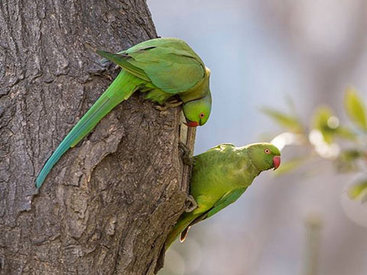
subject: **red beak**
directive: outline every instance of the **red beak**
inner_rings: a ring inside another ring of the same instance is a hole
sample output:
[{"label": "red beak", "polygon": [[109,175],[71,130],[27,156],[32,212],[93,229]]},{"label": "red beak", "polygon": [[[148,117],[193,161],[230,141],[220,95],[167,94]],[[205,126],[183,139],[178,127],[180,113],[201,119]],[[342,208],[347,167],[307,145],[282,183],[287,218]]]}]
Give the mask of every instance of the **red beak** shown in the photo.
[{"label": "red beak", "polygon": [[189,122],[185,123],[188,127],[195,127],[199,126],[199,123],[194,121],[187,121]]},{"label": "red beak", "polygon": [[274,156],[273,158],[273,162],[274,170],[278,168],[280,166],[281,160],[280,156]]}]

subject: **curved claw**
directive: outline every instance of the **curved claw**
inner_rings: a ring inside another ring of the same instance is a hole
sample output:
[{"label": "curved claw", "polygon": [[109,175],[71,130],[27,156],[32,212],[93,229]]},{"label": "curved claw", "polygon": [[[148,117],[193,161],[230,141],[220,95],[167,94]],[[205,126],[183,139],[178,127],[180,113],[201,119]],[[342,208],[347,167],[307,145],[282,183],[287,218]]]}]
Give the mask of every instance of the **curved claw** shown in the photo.
[{"label": "curved claw", "polygon": [[172,100],[167,102],[163,105],[157,105],[156,104],[155,109],[162,111],[166,111],[167,109],[177,107],[183,104],[183,102],[182,101]]},{"label": "curved claw", "polygon": [[161,111],[165,111],[169,108],[165,106],[167,105],[156,105],[153,107],[157,110]]},{"label": "curved claw", "polygon": [[186,197],[186,202],[185,202],[187,206],[185,210],[185,212],[191,212],[195,210],[198,206],[197,202],[195,200],[192,195],[188,195],[187,199]]}]

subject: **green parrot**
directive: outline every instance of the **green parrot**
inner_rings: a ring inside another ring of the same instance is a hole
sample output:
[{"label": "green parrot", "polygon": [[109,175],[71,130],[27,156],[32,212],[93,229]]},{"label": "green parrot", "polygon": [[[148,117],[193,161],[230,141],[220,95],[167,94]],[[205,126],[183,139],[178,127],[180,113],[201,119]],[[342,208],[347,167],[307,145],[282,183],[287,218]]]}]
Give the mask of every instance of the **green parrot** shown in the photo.
[{"label": "green parrot", "polygon": [[272,168],[277,169],[280,164],[280,151],[274,145],[267,143],[256,143],[241,147],[236,147],[232,144],[221,144],[201,154],[194,156],[192,176],[190,183],[190,194],[192,198],[196,203],[194,211],[188,212],[184,212],[173,229],[168,236],[165,245],[165,250],[172,244],[179,235],[182,243],[186,237],[189,229],[193,225],[212,216],[216,213],[237,200],[246,190],[252,182],[261,172]]},{"label": "green parrot", "polygon": [[[168,100],[174,98],[178,99],[183,105],[183,111],[189,127],[195,127],[207,123],[211,110],[211,94],[209,88],[210,71],[196,53],[182,40],[174,38],[158,38],[142,42],[126,50],[115,54],[102,51],[97,51],[101,56],[119,65],[122,69],[118,76],[68,134],[53,153],[40,172],[36,180],[36,187],[39,189],[52,168],[69,148],[78,144],[97,124],[103,118],[117,105],[131,96],[135,91],[139,90],[145,94],[145,98],[161,105],[166,103],[167,107],[170,107]],[[171,106],[178,106],[177,102]]]}]

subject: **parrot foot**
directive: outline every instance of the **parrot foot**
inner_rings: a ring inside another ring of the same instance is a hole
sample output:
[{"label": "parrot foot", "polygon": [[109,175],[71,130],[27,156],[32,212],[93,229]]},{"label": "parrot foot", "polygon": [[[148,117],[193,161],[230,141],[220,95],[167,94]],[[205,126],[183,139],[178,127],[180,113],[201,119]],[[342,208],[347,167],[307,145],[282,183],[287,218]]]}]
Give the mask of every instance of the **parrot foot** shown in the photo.
[{"label": "parrot foot", "polygon": [[172,107],[176,107],[182,105],[183,103],[184,102],[176,98],[174,98],[169,100],[164,104],[166,104]]},{"label": "parrot foot", "polygon": [[191,212],[195,210],[198,206],[197,202],[195,200],[192,195],[188,195],[187,199],[186,197],[186,201],[185,203],[187,206],[185,210],[185,212]]},{"label": "parrot foot", "polygon": [[166,102],[164,105],[156,105],[155,108],[156,109],[160,111],[165,111],[169,109],[170,108],[178,107],[179,106],[183,104],[183,102],[181,101],[175,100],[174,100]]},{"label": "parrot foot", "polygon": [[166,111],[168,108],[167,109],[166,105],[161,106],[163,105],[156,105],[153,107],[157,110],[162,111]]},{"label": "parrot foot", "polygon": [[194,164],[194,160],[192,156],[192,152],[188,147],[187,145],[182,142],[179,142],[179,148],[182,152],[182,160],[185,165],[192,166]]}]

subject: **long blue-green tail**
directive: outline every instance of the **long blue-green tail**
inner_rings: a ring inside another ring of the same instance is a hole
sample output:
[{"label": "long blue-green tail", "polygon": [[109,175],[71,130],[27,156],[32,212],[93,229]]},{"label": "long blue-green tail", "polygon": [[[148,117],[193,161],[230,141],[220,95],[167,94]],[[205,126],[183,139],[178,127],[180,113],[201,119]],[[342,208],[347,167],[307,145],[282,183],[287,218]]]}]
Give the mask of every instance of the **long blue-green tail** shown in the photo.
[{"label": "long blue-green tail", "polygon": [[36,180],[36,187],[40,188],[46,177],[54,166],[65,152],[71,147],[73,147],[91,131],[103,117],[107,115],[113,108],[121,102],[129,98],[139,87],[144,81],[122,70],[117,77],[108,88],[73,128],[60,144],[48,160],[40,172]]}]

